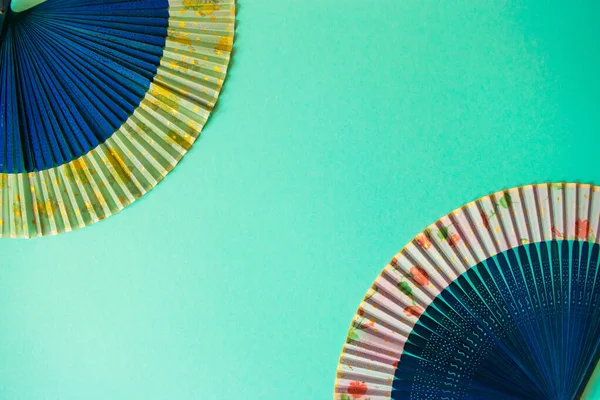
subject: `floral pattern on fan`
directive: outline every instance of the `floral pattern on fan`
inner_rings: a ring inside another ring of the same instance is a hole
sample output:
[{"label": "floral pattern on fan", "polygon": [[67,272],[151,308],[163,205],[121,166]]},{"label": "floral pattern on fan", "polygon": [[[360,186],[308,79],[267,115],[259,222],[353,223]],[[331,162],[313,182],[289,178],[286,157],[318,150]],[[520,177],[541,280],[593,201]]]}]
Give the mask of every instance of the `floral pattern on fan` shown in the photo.
[{"label": "floral pattern on fan", "polygon": [[77,159],[52,168],[23,173],[0,173],[0,237],[23,238],[47,236],[69,231],[92,224],[116,213],[134,202],[157,185],[178,163],[195,142],[212,111],[220,93],[226,76],[234,39],[235,17],[235,0],[169,0],[169,16],[166,43],[157,73],[141,103],[123,124],[104,142]]},{"label": "floral pattern on fan", "polygon": [[365,382],[353,381],[349,383],[347,391],[348,394],[342,394],[341,397],[342,400],[359,399],[363,398],[364,400],[368,400],[370,399],[363,396],[368,392],[368,387]]},{"label": "floral pattern on fan", "polygon": [[[334,399],[346,400],[358,381],[365,384],[366,392],[360,395],[373,400],[391,399],[395,372],[409,334],[431,301],[443,291],[447,285],[473,266],[497,254],[525,244],[556,240],[577,240],[598,244],[598,228],[600,221],[600,187],[573,183],[554,183],[519,187],[499,192],[467,204],[442,218],[419,234],[389,262],[361,304],[352,324],[339,362]],[[362,328],[364,315],[372,324],[366,329]]]},{"label": "floral pattern on fan", "polygon": [[219,5],[218,0],[183,0],[184,10],[190,10],[195,11],[204,16],[209,16],[219,10]]}]

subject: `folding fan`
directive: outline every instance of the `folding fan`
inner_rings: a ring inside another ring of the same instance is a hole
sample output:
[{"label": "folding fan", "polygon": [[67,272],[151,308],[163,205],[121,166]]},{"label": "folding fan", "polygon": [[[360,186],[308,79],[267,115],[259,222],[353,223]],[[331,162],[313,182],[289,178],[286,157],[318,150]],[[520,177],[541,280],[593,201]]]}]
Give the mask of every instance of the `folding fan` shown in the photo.
[{"label": "folding fan", "polygon": [[599,262],[600,187],[576,184],[543,184],[516,188],[494,194],[465,205],[429,226],[391,260],[368,292],[352,322],[340,360],[335,388],[335,400],[371,399],[573,399],[582,397],[600,358],[600,285]]},{"label": "folding fan", "polygon": [[0,0],[0,227],[0,237],[30,237],[54,234],[88,225],[117,212],[150,190],[174,167],[195,141],[215,104],[225,78],[233,42],[235,19],[234,0],[12,0]]}]

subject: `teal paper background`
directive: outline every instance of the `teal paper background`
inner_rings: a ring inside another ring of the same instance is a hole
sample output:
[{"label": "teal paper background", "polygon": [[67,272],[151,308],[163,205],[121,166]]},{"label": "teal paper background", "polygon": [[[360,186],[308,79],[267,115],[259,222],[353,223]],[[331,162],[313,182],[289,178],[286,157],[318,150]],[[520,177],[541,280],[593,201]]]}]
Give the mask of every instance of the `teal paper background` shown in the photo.
[{"label": "teal paper background", "polygon": [[337,362],[353,314],[375,277],[398,250],[423,228],[451,210],[490,192],[527,183],[565,180],[599,184],[600,27],[597,1],[551,2],[448,1],[282,0],[240,0],[238,34],[232,68],[217,110],[198,141],[178,168],[154,191],[123,212],[89,228],[51,238],[27,241],[0,240],[0,399],[331,399]]}]

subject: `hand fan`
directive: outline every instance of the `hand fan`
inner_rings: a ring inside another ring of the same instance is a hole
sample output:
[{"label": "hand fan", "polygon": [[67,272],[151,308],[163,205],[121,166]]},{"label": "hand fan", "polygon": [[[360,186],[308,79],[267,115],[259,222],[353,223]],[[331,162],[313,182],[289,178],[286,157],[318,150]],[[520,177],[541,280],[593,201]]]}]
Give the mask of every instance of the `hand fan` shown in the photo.
[{"label": "hand fan", "polygon": [[335,389],[335,400],[368,399],[576,399],[583,394],[600,358],[600,287],[599,260],[600,187],[576,184],[541,184],[505,190],[465,205],[428,227],[391,260],[368,292],[352,322],[339,364]]},{"label": "hand fan", "polygon": [[122,209],[150,190],[174,167],[195,141],[213,109],[225,78],[233,42],[235,19],[235,0],[12,0],[0,0],[0,237],[38,237],[68,231],[94,223]]}]

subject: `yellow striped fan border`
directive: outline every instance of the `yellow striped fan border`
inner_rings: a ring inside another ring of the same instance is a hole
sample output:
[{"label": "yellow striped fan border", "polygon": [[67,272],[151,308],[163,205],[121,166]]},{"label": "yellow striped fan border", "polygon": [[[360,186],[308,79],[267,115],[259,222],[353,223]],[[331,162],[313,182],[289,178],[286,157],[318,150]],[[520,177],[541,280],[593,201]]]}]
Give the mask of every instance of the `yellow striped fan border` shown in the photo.
[{"label": "yellow striped fan border", "polygon": [[123,125],[107,140],[83,156],[61,166],[37,172],[12,174],[0,174],[0,237],[25,238],[49,236],[87,226],[104,219],[126,207],[155,187],[177,164],[196,140],[215,106],[227,73],[234,40],[236,8],[234,0],[169,0],[169,25],[164,52],[155,78],[141,103]]}]

